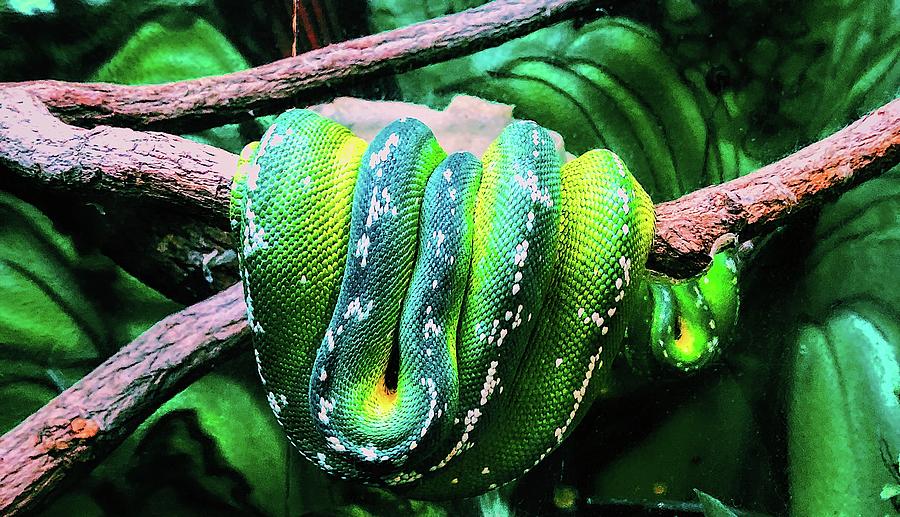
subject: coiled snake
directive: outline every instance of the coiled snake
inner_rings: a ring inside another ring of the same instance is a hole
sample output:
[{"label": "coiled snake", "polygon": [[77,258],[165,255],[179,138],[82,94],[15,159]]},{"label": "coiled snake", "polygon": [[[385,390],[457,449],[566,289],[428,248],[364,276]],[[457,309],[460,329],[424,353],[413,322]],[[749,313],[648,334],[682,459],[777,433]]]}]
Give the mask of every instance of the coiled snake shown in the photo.
[{"label": "coiled snake", "polygon": [[344,127],[307,110],[291,110],[278,117],[259,142],[245,147],[233,191],[231,212],[259,372],[273,410],[291,442],[310,460],[334,475],[395,488],[417,498],[442,498],[474,495],[507,483],[538,463],[568,436],[598,394],[632,317],[647,291],[645,264],[654,228],[653,204],[618,156],[607,150],[592,150],[563,166],[547,131],[531,121],[510,124],[479,160],[468,153],[445,154],[428,128],[416,119],[401,119],[384,128],[368,146]]}]

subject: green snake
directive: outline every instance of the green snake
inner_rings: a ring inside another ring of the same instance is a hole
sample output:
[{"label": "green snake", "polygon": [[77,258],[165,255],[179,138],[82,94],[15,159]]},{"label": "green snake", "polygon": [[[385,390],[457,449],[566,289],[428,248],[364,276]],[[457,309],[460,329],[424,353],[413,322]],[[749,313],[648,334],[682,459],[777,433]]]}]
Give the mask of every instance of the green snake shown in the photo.
[{"label": "green snake", "polygon": [[[620,158],[609,150],[593,150],[564,165],[547,130],[528,120],[510,124],[479,160],[467,152],[446,155],[429,129],[416,119],[401,119],[385,127],[368,146],[342,125],[305,110],[290,110],[279,116],[258,142],[248,145],[242,153],[232,192],[231,216],[258,368],[271,407],[288,438],[305,457],[333,475],[395,489],[412,497],[435,499],[476,495],[507,483],[539,463],[569,435],[603,388],[630,322],[641,320],[654,293],[645,266],[654,226],[653,204]],[[653,332],[660,341],[673,331],[668,323]],[[672,321],[674,303],[653,318]]]}]

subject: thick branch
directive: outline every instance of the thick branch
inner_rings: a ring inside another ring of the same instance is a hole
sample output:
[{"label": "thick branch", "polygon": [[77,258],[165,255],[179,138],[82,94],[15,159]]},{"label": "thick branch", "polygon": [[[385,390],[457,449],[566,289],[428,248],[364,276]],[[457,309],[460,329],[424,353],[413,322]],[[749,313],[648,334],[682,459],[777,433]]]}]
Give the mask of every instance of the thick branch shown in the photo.
[{"label": "thick branch", "polygon": [[[190,207],[191,212],[220,227],[226,227],[230,179],[237,157],[224,151],[168,135],[105,127],[88,130],[62,124],[26,92],[0,89],[0,163],[20,175],[53,186],[90,193],[97,197],[156,199],[175,206]],[[877,109],[838,132],[752,174],[719,185],[708,187],[656,207],[657,225],[650,263],[652,269],[678,278],[694,275],[705,267],[718,242],[729,236],[745,239],[761,234],[788,217],[834,196],[896,164],[900,158],[900,98]]]},{"label": "thick branch", "polygon": [[[18,513],[33,506],[75,469],[85,468],[109,452],[147,416],[193,378],[209,370],[215,358],[233,349],[246,330],[240,287],[236,286],[163,320],[0,439],[0,513]],[[895,100],[829,137],[748,176],[696,192],[657,207],[659,221],[652,259],[662,271],[679,275],[691,274],[704,265],[715,243],[730,234],[749,237],[898,163],[900,144],[900,100]],[[155,198],[180,206],[200,203],[214,221],[224,223],[228,202],[225,173],[233,165],[234,156],[173,137],[112,128],[78,129],[57,122],[42,105],[21,92],[0,92],[0,163],[19,174],[51,184],[87,189],[106,196],[135,196],[150,188]],[[180,171],[166,154],[174,151],[192,166]],[[193,154],[211,155],[209,168],[191,161]],[[128,142],[128,150],[113,142],[120,138]],[[105,154],[111,148],[117,156],[112,162]],[[37,134],[31,126],[52,128]]]},{"label": "thick branch", "polygon": [[11,515],[25,512],[36,504],[73,472],[90,468],[94,462],[110,453],[145,419],[163,403],[212,366],[215,361],[239,349],[237,345],[246,333],[245,307],[240,286],[236,285],[212,297],[165,318],[110,358],[85,377],[0,438],[0,515]]},{"label": "thick branch", "polygon": [[24,177],[55,188],[78,194],[85,193],[111,194],[117,197],[136,198],[146,201],[157,200],[186,209],[193,214],[204,217],[214,214],[221,220],[227,206],[231,179],[237,164],[237,157],[229,152],[164,133],[135,131],[130,129],[103,126],[87,129],[67,125],[51,115],[43,105],[26,92],[18,89],[0,89],[0,163]]},{"label": "thick branch", "polygon": [[38,98],[64,121],[83,126],[103,124],[181,132],[193,131],[278,111],[294,104],[310,104],[333,96],[336,87],[371,76],[400,72],[460,56],[493,46],[587,11],[593,2],[589,0],[542,0],[523,2],[512,0],[496,0],[479,7],[394,30],[340,43],[243,71],[226,75],[158,85],[132,86],[41,81],[0,84],[0,87],[23,87]]}]

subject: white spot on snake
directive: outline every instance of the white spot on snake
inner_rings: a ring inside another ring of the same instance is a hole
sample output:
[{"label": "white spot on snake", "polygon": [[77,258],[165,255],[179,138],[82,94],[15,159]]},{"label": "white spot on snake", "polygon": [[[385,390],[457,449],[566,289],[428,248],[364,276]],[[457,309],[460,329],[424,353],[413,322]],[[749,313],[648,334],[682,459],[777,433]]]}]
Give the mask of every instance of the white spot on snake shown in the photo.
[{"label": "white spot on snake", "polygon": [[255,164],[249,164],[245,166],[247,173],[247,187],[248,191],[255,191],[258,187],[258,176],[261,169],[259,165],[254,163]]},{"label": "white spot on snake", "polygon": [[243,248],[244,258],[249,257],[259,250],[268,248],[269,244],[266,240],[266,233],[262,226],[256,224],[256,215],[252,210],[252,200],[248,197],[245,202],[245,222],[243,236]]},{"label": "white spot on snake", "polygon": [[716,325],[714,319],[710,319],[709,321],[709,325],[710,329],[715,329],[716,327]]},{"label": "white spot on snake", "polygon": [[256,160],[262,157],[265,153],[267,149],[270,140],[276,129],[276,125],[271,125],[264,134],[257,149]]},{"label": "white spot on snake", "polygon": [[439,335],[442,331],[441,327],[435,323],[433,318],[429,318],[425,325],[423,330],[424,338],[428,338]]},{"label": "white spot on snake", "polygon": [[515,283],[512,287],[512,294],[514,295],[518,293],[520,289],[520,285],[517,283]]},{"label": "white spot on snake", "polygon": [[599,313],[595,312],[591,314],[591,320],[594,322],[597,327],[601,327],[602,326],[604,322],[604,318],[599,315]]},{"label": "white spot on snake", "polygon": [[443,175],[443,176],[448,183],[450,182],[453,174],[453,171],[448,168],[444,170]]},{"label": "white spot on snake", "polygon": [[623,284],[622,278],[617,278],[615,282],[616,289],[621,289]]},{"label": "white spot on snake", "polygon": [[370,228],[382,216],[389,212],[396,216],[397,210],[391,204],[391,195],[386,186],[380,190],[381,200],[377,197],[379,193],[377,185],[373,186],[365,227]]},{"label": "white spot on snake", "polygon": [[319,379],[320,381],[324,381],[328,378],[326,369],[323,368],[319,376]]},{"label": "white spot on snake", "polygon": [[538,178],[531,169],[529,170],[524,177],[520,174],[516,174],[513,178],[520,187],[528,191],[529,191],[532,202],[539,202],[548,208],[553,206],[553,201],[546,188],[542,192],[538,186]]},{"label": "white spot on snake", "polygon": [[528,253],[529,244],[527,240],[523,240],[521,243],[516,245],[516,252],[514,258],[514,262],[519,268],[524,267],[525,261],[527,257]]},{"label": "white spot on snake", "polygon": [[485,466],[482,470],[481,473],[484,475],[486,475],[490,473],[489,467]]},{"label": "white spot on snake", "polygon": [[[481,406],[485,405],[499,383],[499,379],[495,377],[497,371],[498,361],[492,361],[486,375],[484,384],[481,393],[481,398],[479,402]],[[477,421],[477,416],[474,420]],[[480,415],[480,410],[478,414]],[[472,422],[473,426],[474,422]]]},{"label": "white spot on snake", "polygon": [[583,317],[585,311],[586,310],[582,307],[578,309],[577,315],[579,318]]},{"label": "white spot on snake", "polygon": [[611,307],[607,312],[608,316],[611,317],[615,314],[616,310],[616,307]]},{"label": "white spot on snake", "polygon": [[624,177],[626,176],[626,172],[625,167],[623,163],[619,157],[615,154],[611,153],[612,157],[616,164],[620,176]]},{"label": "white spot on snake", "polygon": [[269,146],[272,147],[276,147],[282,143],[284,139],[285,138],[281,135],[277,134],[273,134],[273,135],[270,140]]},{"label": "white spot on snake", "polygon": [[301,284],[304,284],[308,282],[306,275],[302,275],[300,281]]},{"label": "white spot on snake", "polygon": [[369,167],[373,168],[379,164],[387,160],[390,155],[391,147],[396,147],[399,143],[399,135],[396,133],[391,133],[385,141],[384,146],[378,151],[371,154],[369,163]]},{"label": "white spot on snake", "polygon": [[561,358],[557,358],[555,362],[555,367],[559,368],[561,365],[563,361],[563,359]]},{"label": "white spot on snake", "polygon": [[[330,419],[328,415],[329,412],[333,411],[334,407],[334,400],[330,401],[320,396],[319,404],[320,408],[318,415],[318,417],[322,423],[327,424],[329,423]],[[338,438],[333,438],[336,440]]]},{"label": "white spot on snake", "polygon": [[506,311],[504,317],[506,321],[508,321],[512,318],[513,314],[512,311],[508,311],[510,310]]},{"label": "white spot on snake", "polygon": [[245,303],[247,307],[247,316],[248,326],[250,327],[251,331],[257,334],[261,334],[265,333],[263,328],[258,320],[255,319],[254,312],[253,300],[249,290],[245,290]]},{"label": "white spot on snake", "polygon": [[280,394],[276,395],[275,393],[270,391],[267,395],[267,400],[273,412],[276,416],[280,418],[281,413],[283,409],[288,403],[286,396],[284,394]]},{"label": "white spot on snake", "polygon": [[355,256],[361,257],[360,267],[366,267],[367,263],[368,251],[370,243],[371,243],[369,238],[364,232],[357,243],[356,252]]},{"label": "white spot on snake", "polygon": [[359,450],[362,455],[363,455],[365,460],[370,461],[375,461],[378,456],[374,449],[375,448],[360,447]]},{"label": "white spot on snake", "polygon": [[448,190],[451,200],[456,200],[457,189],[453,188],[449,188]]},{"label": "white spot on snake", "polygon": [[624,235],[628,235],[629,231],[629,228],[626,222],[622,227],[622,231]]},{"label": "white spot on snake", "polygon": [[345,320],[347,320],[354,316],[356,316],[357,321],[361,322],[368,318],[374,305],[374,301],[370,300],[366,305],[366,308],[363,310],[360,297],[358,296],[348,304],[347,308],[343,316]]},{"label": "white spot on snake", "polygon": [[436,249],[435,252],[435,256],[439,256],[441,252],[441,246],[445,241],[446,237],[444,233],[440,230],[435,230],[433,233],[433,237],[435,240]]},{"label": "white spot on snake", "polygon": [[432,285],[432,289],[437,289],[438,285],[438,281],[437,280],[433,280]]},{"label": "white spot on snake", "polygon": [[263,375],[261,362],[259,353],[258,349],[254,348],[254,355],[256,360],[257,370],[262,383],[265,386],[267,383]]},{"label": "white spot on snake", "polygon": [[459,480],[458,478],[454,478],[449,482],[452,484],[458,484]]},{"label": "white spot on snake", "polygon": [[304,187],[308,187],[311,183],[312,178],[310,177],[312,176],[307,175],[302,181],[302,183]]},{"label": "white spot on snake", "polygon": [[625,285],[630,285],[630,275],[631,259],[624,256],[621,256],[618,261],[620,266],[623,268],[625,281]]},{"label": "white spot on snake", "polygon": [[725,261],[726,268],[731,272],[736,274],[737,270],[736,263],[733,258],[729,257],[727,257]]}]

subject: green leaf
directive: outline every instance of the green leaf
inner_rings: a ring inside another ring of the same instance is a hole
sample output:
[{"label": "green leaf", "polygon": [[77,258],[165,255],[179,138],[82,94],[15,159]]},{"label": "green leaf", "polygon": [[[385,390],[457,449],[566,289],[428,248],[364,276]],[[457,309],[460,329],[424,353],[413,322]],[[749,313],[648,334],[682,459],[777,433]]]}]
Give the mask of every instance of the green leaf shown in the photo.
[{"label": "green leaf", "polygon": [[99,255],[78,250],[70,239],[60,234],[49,219],[31,205],[0,191],[0,335],[0,430],[8,430],[86,373],[116,348],[131,339],[176,306],[141,284]]}]

